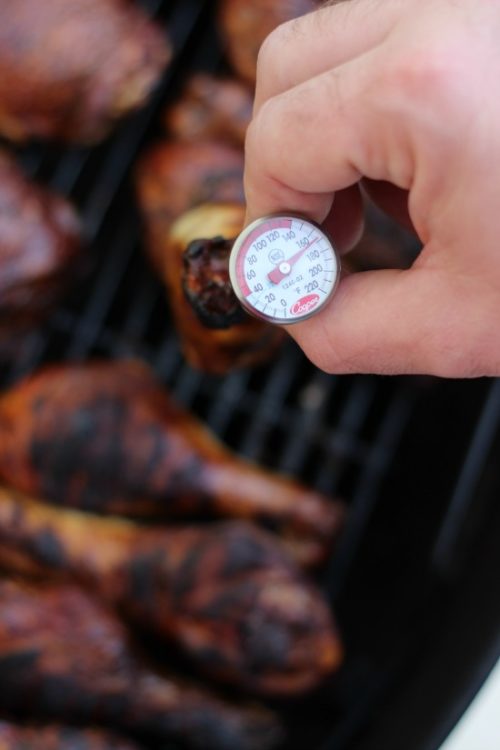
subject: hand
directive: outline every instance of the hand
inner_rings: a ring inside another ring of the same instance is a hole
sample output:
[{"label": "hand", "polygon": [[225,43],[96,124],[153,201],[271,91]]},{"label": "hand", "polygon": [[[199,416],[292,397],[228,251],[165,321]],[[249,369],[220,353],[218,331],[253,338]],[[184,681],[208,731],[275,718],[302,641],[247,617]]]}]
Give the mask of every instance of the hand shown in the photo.
[{"label": "hand", "polygon": [[278,211],[297,211],[332,228],[342,251],[348,249],[358,237],[362,223],[359,183],[367,181],[369,193],[394,215],[407,211],[424,248],[410,270],[386,270],[353,274],[342,279],[332,303],[316,317],[288,328],[311,360],[328,372],[425,373],[446,376],[500,375],[500,45],[500,4],[483,0],[350,0],[326,7],[279,27],[264,43],[259,58],[254,118],[247,133],[245,183],[249,220]]}]

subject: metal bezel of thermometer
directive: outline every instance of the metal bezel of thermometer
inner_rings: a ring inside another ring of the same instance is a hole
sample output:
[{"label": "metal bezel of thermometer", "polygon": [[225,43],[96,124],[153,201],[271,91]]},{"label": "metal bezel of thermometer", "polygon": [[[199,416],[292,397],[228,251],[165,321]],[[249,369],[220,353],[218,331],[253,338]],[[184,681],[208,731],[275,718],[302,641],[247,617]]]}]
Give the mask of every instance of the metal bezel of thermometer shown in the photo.
[{"label": "metal bezel of thermometer", "polygon": [[242,306],[252,315],[278,325],[287,325],[308,319],[322,310],[330,300],[337,286],[340,274],[340,261],[333,243],[318,224],[301,216],[290,213],[265,216],[256,220],[243,230],[234,243],[230,257],[229,270],[232,287]]}]

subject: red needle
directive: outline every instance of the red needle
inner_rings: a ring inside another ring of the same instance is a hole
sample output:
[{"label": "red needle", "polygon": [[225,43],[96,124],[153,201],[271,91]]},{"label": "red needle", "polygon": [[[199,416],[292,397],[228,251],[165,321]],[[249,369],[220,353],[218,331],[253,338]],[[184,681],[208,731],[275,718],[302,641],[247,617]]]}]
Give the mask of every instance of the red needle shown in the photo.
[{"label": "red needle", "polygon": [[[302,255],[307,250],[317,241],[320,239],[317,237],[310,243],[302,248],[287,260],[282,262],[270,272],[267,276],[272,283],[277,284],[283,279],[290,274],[292,268]],[[285,266],[286,270],[282,270],[283,266]]]}]

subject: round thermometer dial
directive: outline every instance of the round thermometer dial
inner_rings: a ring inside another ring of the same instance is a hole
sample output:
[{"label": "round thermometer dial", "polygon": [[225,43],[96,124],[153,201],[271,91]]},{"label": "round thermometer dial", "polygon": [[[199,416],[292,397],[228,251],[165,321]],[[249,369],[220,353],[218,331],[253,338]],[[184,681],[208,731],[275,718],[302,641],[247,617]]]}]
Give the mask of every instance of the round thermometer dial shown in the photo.
[{"label": "round thermometer dial", "polygon": [[291,215],[281,215],[261,218],[249,225],[237,238],[232,249],[230,259],[230,279],[236,295],[242,304],[251,314],[277,324],[291,324],[308,318],[320,311],[331,297],[338,283],[340,264],[333,244],[318,225],[307,219]]}]

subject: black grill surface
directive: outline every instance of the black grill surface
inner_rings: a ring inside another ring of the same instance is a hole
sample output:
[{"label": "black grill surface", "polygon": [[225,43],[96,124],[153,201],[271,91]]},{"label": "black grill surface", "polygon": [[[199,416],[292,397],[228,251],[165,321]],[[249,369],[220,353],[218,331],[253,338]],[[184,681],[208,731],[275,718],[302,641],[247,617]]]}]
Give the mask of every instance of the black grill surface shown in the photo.
[{"label": "black grill surface", "polygon": [[[132,178],[134,160],[148,142],[158,137],[158,114],[175,97],[188,73],[194,69],[215,70],[223,64],[212,22],[213,5],[196,0],[144,1],[145,7],[167,25],[175,47],[175,59],[149,107],[128,120],[103,145],[91,150],[33,146],[18,152],[28,173],[72,198],[83,216],[92,267],[86,278],[42,328],[27,335],[0,364],[3,387],[46,362],[105,357],[139,357],[150,363],[178,400],[204,420],[233,449],[272,468],[291,473],[327,493],[344,496],[350,507],[346,532],[320,580],[337,613],[347,652],[344,668],[320,692],[283,710],[291,730],[287,750],[390,750],[435,748],[474,691],[498,653],[496,637],[500,615],[486,591],[479,597],[477,579],[498,587],[500,566],[493,531],[500,533],[497,493],[498,475],[494,460],[500,412],[500,384],[491,381],[447,382],[424,378],[331,377],[313,368],[291,341],[270,366],[215,378],[193,370],[183,361],[162,289],[141,252],[142,235],[133,193]],[[459,601],[470,617],[462,614],[464,635],[451,648],[450,621]],[[470,627],[481,633],[480,647],[470,648]],[[466,577],[475,603],[468,608]],[[452,679],[445,679],[451,663],[455,668]]]}]

